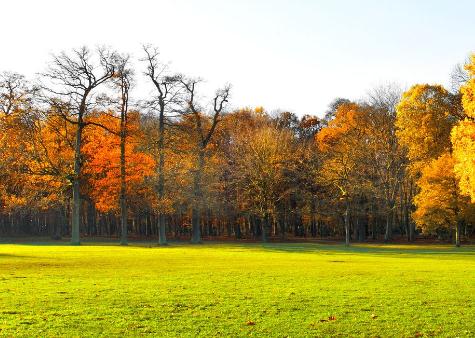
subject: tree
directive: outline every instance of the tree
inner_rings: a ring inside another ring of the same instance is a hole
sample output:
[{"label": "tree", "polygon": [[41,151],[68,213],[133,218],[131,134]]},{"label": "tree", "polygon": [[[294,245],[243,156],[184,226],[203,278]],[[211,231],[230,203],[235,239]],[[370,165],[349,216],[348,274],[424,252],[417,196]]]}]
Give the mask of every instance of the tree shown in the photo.
[{"label": "tree", "polygon": [[415,202],[417,209],[413,215],[418,225],[426,232],[434,232],[441,229],[451,229],[455,228],[455,243],[458,248],[460,245],[461,227],[463,222],[475,218],[475,206],[470,205],[469,199],[460,195],[458,185],[458,181],[454,173],[454,161],[452,157],[449,153],[444,153],[423,169],[421,177],[418,181],[420,192],[415,198]]},{"label": "tree", "polygon": [[368,95],[368,106],[370,117],[367,121],[368,123],[367,133],[368,139],[367,147],[368,161],[365,163],[372,168],[374,178],[371,181],[373,185],[374,196],[383,200],[386,213],[386,222],[384,240],[389,241],[392,236],[392,229],[394,225],[396,202],[404,176],[404,170],[406,155],[405,151],[399,144],[396,135],[396,108],[401,96],[401,90],[394,83],[374,88]]},{"label": "tree", "polygon": [[118,109],[120,113],[120,129],[119,133],[120,137],[120,198],[121,232],[121,245],[128,245],[127,203],[126,156],[127,133],[128,129],[127,122],[128,122],[129,102],[129,96],[133,81],[133,72],[129,65],[129,56],[127,55],[117,57],[116,71],[113,78],[113,85],[119,92]]},{"label": "tree", "polygon": [[196,165],[194,169],[193,190],[194,197],[192,211],[192,236],[191,243],[201,243],[200,217],[202,193],[202,179],[205,163],[206,151],[213,135],[222,113],[229,98],[230,92],[230,86],[228,85],[217,91],[212,101],[212,115],[210,123],[204,113],[204,107],[200,106],[197,97],[197,87],[201,80],[189,79],[182,77],[180,81],[185,91],[186,95],[185,99],[186,107],[183,113],[187,115],[191,115],[194,123],[193,128],[191,131],[195,138],[196,142]]},{"label": "tree", "polygon": [[459,122],[453,129],[451,134],[451,138],[453,146],[453,155],[456,161],[454,168],[456,175],[460,181],[460,189],[463,194],[470,196],[473,203],[475,203],[475,114],[475,53],[471,58],[471,62],[466,67],[469,76],[468,80],[461,88],[463,106],[466,116],[464,120]]},{"label": "tree", "polygon": [[424,166],[434,159],[438,158],[441,154],[449,150],[451,146],[450,141],[450,132],[457,119],[456,114],[459,108],[454,106],[454,96],[441,86],[423,84],[425,85],[414,85],[407,91],[403,95],[401,100],[397,106],[397,115],[396,122],[398,139],[401,145],[407,149],[410,163],[410,171],[414,176],[420,173]]},{"label": "tree", "polygon": [[[153,176],[155,168],[155,162],[151,156],[137,149],[137,143],[143,135],[140,131],[139,115],[135,112],[128,112],[126,131],[128,142],[123,143],[121,132],[124,123],[111,114],[102,112],[89,117],[89,121],[95,123],[85,131],[85,141],[82,148],[84,161],[83,172],[84,183],[83,188],[83,194],[89,194],[98,211],[105,212],[118,212],[122,219],[123,206],[122,199],[125,194],[129,200],[139,198],[144,188],[144,184],[147,178]],[[125,186],[127,190],[123,192],[124,185],[122,181],[125,177]],[[127,164],[124,169],[123,162]],[[123,144],[125,149],[121,148]],[[125,176],[123,171],[125,168]]]},{"label": "tree", "polygon": [[365,173],[368,169],[363,166],[362,158],[366,150],[367,133],[366,129],[369,124],[368,117],[368,110],[354,103],[346,103],[339,106],[336,112],[335,118],[329,122],[327,126],[321,129],[316,136],[316,140],[323,157],[323,162],[320,174],[321,178],[323,184],[335,188],[339,197],[344,205],[343,218],[344,216],[345,240],[345,245],[349,246],[350,240],[350,222],[351,202],[368,187],[365,177]]},{"label": "tree", "polygon": [[262,239],[265,243],[269,236],[271,221],[276,218],[276,214],[278,203],[291,192],[287,174],[295,171],[293,166],[297,163],[294,159],[295,150],[291,133],[287,130],[280,129],[270,126],[263,126],[257,129],[249,129],[237,135],[233,145],[233,181],[237,188],[241,201],[252,214],[257,216],[261,225]]},{"label": "tree", "polygon": [[71,54],[63,52],[58,55],[54,55],[48,71],[43,74],[44,81],[43,88],[52,114],[57,114],[76,127],[76,132],[74,148],[74,164],[73,185],[71,242],[74,246],[80,244],[79,234],[80,230],[81,199],[80,194],[82,166],[82,138],[84,128],[91,123],[87,121],[88,114],[92,111],[95,103],[93,99],[97,89],[115,75],[115,64],[116,54],[100,47],[95,56],[86,46],[78,49],[74,49]]},{"label": "tree", "polygon": [[[159,61],[159,53],[157,49],[149,46],[144,46],[144,50],[146,57],[143,59],[147,66],[145,74],[148,79],[152,82],[156,90],[154,98],[148,102],[149,107],[158,112],[158,137],[156,144],[158,155],[158,182],[156,188],[158,203],[165,204],[165,131],[168,115],[175,113],[179,110],[179,105],[181,102],[180,90],[179,85],[180,83],[178,75],[170,75],[166,66]],[[165,214],[166,209],[164,205],[159,205],[158,209],[159,245],[167,245],[166,233]]]},{"label": "tree", "polygon": [[410,165],[410,172],[416,180],[419,190],[415,198],[417,209],[413,215],[419,226],[424,230],[431,230],[435,227],[443,228],[456,223],[456,246],[460,245],[460,225],[465,219],[462,212],[465,201],[459,196],[458,187],[458,180],[454,174],[454,160],[452,154],[452,144],[450,140],[450,133],[454,137],[453,127],[464,115],[461,108],[459,95],[449,93],[442,86],[416,85],[403,95],[402,99],[397,108],[397,117],[398,135],[400,143],[407,148]]}]

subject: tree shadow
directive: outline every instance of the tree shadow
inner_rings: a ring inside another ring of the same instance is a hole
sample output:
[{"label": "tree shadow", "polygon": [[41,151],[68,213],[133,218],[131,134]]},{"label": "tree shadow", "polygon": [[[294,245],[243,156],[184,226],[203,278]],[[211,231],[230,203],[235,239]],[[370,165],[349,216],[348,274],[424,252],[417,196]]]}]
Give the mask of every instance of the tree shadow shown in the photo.
[{"label": "tree shadow", "polygon": [[22,255],[18,255],[6,253],[0,253],[0,260],[3,259],[19,259],[17,258],[23,259],[27,259],[34,258],[36,257]]},{"label": "tree shadow", "polygon": [[416,255],[427,256],[433,256],[437,258],[450,258],[451,255],[460,256],[475,257],[475,246],[471,245],[463,247],[457,248],[449,246],[417,245],[406,245],[376,244],[354,244],[347,247],[342,244],[308,244],[304,243],[300,244],[292,243],[269,243],[265,244],[261,244],[262,249],[267,251],[297,253],[308,253],[331,254],[335,253],[342,254],[362,254],[392,256],[404,258],[410,258]]}]

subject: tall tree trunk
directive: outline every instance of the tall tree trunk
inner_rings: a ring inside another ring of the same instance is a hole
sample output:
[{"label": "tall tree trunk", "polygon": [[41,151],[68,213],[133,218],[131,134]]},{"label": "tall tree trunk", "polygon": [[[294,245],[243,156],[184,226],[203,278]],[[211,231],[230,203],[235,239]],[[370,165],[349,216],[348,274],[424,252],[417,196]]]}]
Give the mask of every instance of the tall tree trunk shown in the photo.
[{"label": "tall tree trunk", "polygon": [[460,242],[461,226],[461,221],[459,220],[457,220],[455,238],[455,243],[456,247],[460,247]]},{"label": "tall tree trunk", "polygon": [[[164,194],[164,186],[165,176],[164,169],[165,159],[164,144],[165,120],[164,112],[165,108],[162,103],[160,108],[159,125],[159,136],[158,143],[159,153],[158,174],[159,172],[157,192],[158,192],[159,201],[163,202]],[[166,231],[165,216],[162,210],[160,210],[158,216],[159,240],[159,245],[167,245]]]},{"label": "tall tree trunk", "polygon": [[348,199],[346,202],[346,207],[344,216],[345,234],[345,246],[349,246],[350,244],[350,226],[349,222],[350,216],[350,205]]},{"label": "tall tree trunk", "polygon": [[262,242],[266,243],[268,240],[269,219],[269,217],[267,214],[261,222],[262,232]]},{"label": "tall tree trunk", "polygon": [[159,240],[159,245],[164,246],[168,245],[167,239],[166,236],[166,229],[165,216],[161,211],[158,215],[157,220],[158,220]]},{"label": "tall tree trunk", "polygon": [[127,214],[126,191],[126,158],[125,154],[126,146],[126,118],[125,113],[126,112],[122,111],[121,116],[120,144],[120,180],[121,184],[120,191],[120,207],[121,221],[120,219],[121,227],[121,236],[120,245],[128,245],[128,237]]},{"label": "tall tree trunk", "polygon": [[391,224],[390,225],[391,220],[391,216],[389,210],[386,214],[385,235],[384,233],[384,242],[388,242],[389,240],[389,235]]},{"label": "tall tree trunk", "polygon": [[233,217],[234,227],[235,231],[234,229],[236,239],[240,239],[242,238],[241,229],[241,225],[240,220],[235,217]]},{"label": "tall tree trunk", "polygon": [[386,225],[385,230],[384,241],[387,242],[391,239],[392,235],[392,227],[391,225],[392,217],[394,202],[390,201],[388,206],[388,210],[386,212]]},{"label": "tall tree trunk", "polygon": [[196,170],[194,174],[194,189],[193,191],[194,197],[192,213],[192,237],[191,241],[193,244],[197,244],[201,243],[201,237],[200,218],[202,199],[202,174],[204,167],[204,158],[205,156],[204,149],[200,147],[198,155],[198,161]]},{"label": "tall tree trunk", "polygon": [[82,167],[81,158],[81,152],[82,134],[84,126],[82,120],[82,116],[80,115],[78,122],[76,133],[75,148],[74,167],[74,171],[72,209],[72,218],[71,241],[71,245],[80,245],[80,220],[81,202],[80,193],[81,165]]}]

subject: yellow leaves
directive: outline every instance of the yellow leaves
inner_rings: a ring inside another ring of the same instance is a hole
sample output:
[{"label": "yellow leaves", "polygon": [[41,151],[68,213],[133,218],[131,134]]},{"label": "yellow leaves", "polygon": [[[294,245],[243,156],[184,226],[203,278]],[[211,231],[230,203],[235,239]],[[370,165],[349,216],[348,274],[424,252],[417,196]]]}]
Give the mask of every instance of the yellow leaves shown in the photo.
[{"label": "yellow leaves", "polygon": [[475,203],[475,123],[468,120],[466,120],[459,123],[452,131],[453,155],[456,161],[455,168],[454,166],[455,173],[460,182],[459,184],[461,193],[471,197],[472,202]]},{"label": "yellow leaves", "polygon": [[414,201],[417,209],[413,214],[414,219],[424,232],[432,232],[438,228],[448,228],[452,227],[461,219],[469,220],[475,218],[474,208],[469,203],[468,199],[459,194],[458,181],[454,171],[455,160],[448,152],[443,154],[438,158],[430,162],[422,171],[422,177],[417,181],[420,191]]},{"label": "yellow leaves", "polygon": [[25,197],[11,194],[2,194],[2,200],[4,208],[8,211],[14,210],[16,208],[26,206],[28,201]]},{"label": "yellow leaves", "polygon": [[438,158],[422,169],[422,177],[417,181],[420,191],[416,196],[414,201],[417,208],[413,215],[417,225],[425,232],[430,232],[440,227],[444,228],[449,226],[456,221],[454,213],[452,209],[454,206],[456,194],[456,185],[453,170],[453,160],[449,154],[445,154]]},{"label": "yellow leaves", "polygon": [[460,122],[453,129],[451,135],[451,139],[453,146],[453,155],[456,161],[454,169],[456,175],[460,182],[459,184],[461,193],[471,197],[472,203],[475,203],[475,120],[475,87],[475,53],[471,58],[471,63],[465,67],[469,72],[471,79],[461,88],[462,98],[462,102],[466,115],[470,118]]},{"label": "yellow leaves", "polygon": [[467,71],[468,71],[470,76],[470,80],[466,84],[461,87],[462,99],[462,103],[466,114],[472,118],[475,118],[475,54],[472,54],[471,59],[471,63],[466,66]]},{"label": "yellow leaves", "polygon": [[264,107],[260,106],[256,107],[255,106],[254,112],[257,114],[261,114],[261,115],[265,113],[265,111]]},{"label": "yellow leaves", "polygon": [[450,113],[453,109],[452,105],[451,94],[440,85],[430,85],[425,84],[414,86],[404,93],[402,98],[397,107],[397,112],[396,125],[398,129],[397,134],[400,144],[408,149],[408,156],[411,163],[412,173],[419,173],[427,163],[441,155],[445,151],[450,150],[450,131],[453,125],[453,119],[448,118]]}]

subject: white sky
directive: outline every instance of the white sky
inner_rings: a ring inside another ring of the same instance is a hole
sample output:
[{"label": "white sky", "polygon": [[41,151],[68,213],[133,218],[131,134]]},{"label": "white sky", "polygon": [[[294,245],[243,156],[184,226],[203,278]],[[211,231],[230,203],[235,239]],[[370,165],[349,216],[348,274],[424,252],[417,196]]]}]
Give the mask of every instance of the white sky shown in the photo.
[{"label": "white sky", "polygon": [[[404,86],[419,82],[448,84],[449,74],[455,64],[464,60],[468,53],[475,50],[475,1],[408,0],[404,1],[376,0],[345,1],[341,0],[290,0],[286,1],[258,0],[195,0],[134,0],[33,1],[18,0],[0,2],[1,41],[0,58],[0,71],[7,70],[22,73],[29,77],[44,70],[51,54],[83,45],[94,46],[104,44],[132,54],[136,58],[141,57],[141,44],[150,43],[159,47],[164,61],[171,61],[171,69],[190,75],[202,77],[207,80],[206,89],[209,94],[226,82],[233,85],[232,102],[234,107],[263,105],[267,110],[281,109],[290,110],[300,114],[323,114],[329,102],[335,97],[360,98],[372,87],[388,82],[396,82]],[[139,85],[139,96],[146,93],[144,85]],[[140,76],[139,83],[146,80]]]}]

